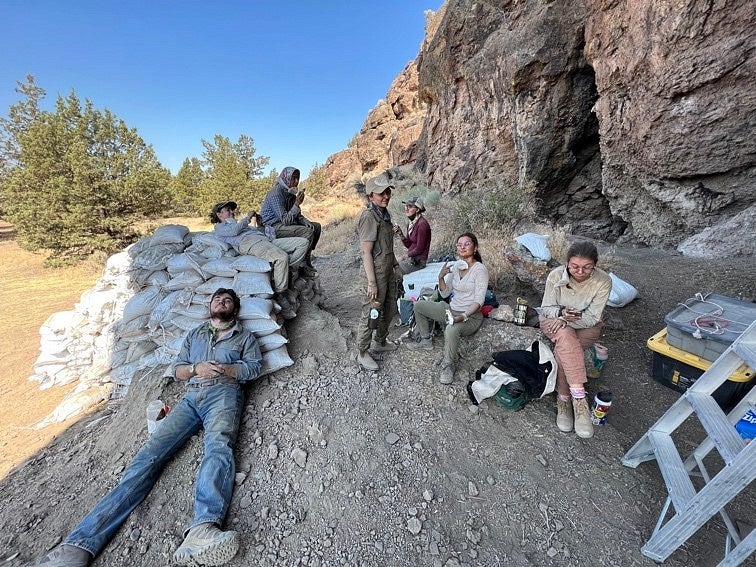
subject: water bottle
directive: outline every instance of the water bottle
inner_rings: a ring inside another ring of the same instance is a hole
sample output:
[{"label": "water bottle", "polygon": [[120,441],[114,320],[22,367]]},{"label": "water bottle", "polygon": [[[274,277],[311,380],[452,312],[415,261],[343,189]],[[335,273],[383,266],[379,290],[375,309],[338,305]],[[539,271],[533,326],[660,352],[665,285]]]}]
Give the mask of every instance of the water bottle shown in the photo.
[{"label": "water bottle", "polygon": [[609,391],[600,391],[595,395],[591,418],[591,420],[594,425],[603,425],[606,421],[606,416],[612,404],[612,393]]},{"label": "water bottle", "polygon": [[369,314],[368,329],[374,330],[378,328],[378,319],[380,315],[380,311],[375,307],[372,307]]},{"label": "water bottle", "polygon": [[152,435],[156,430],[170,410],[168,406],[161,400],[153,400],[148,405],[146,410],[147,420],[147,426],[148,434]]}]

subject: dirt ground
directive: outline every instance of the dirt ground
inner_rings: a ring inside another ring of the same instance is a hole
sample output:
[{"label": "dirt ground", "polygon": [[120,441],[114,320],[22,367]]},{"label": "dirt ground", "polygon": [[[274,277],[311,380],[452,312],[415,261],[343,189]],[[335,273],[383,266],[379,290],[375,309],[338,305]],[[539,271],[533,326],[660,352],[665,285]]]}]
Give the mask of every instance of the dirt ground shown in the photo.
[{"label": "dirt ground", "polygon": [[[384,356],[379,373],[360,372],[354,362],[359,302],[359,262],[355,249],[315,259],[327,297],[324,311],[306,302],[288,326],[293,366],[251,385],[237,449],[237,483],[227,525],[241,532],[242,550],[229,565],[480,566],[511,565],[655,565],[639,551],[652,532],[666,495],[658,469],[653,461],[632,469],[620,465],[621,457],[676,399],[678,395],[650,378],[651,353],[645,341],[664,326],[664,315],[694,293],[711,291],[752,301],[756,296],[755,260],[697,261],[651,248],[614,248],[612,270],[640,290],[640,298],[622,309],[608,309],[604,339],[611,357],[602,377],[589,383],[589,390],[611,389],[615,400],[607,421],[589,441],[556,430],[553,397],[531,403],[516,413],[489,400],[477,407],[470,403],[463,387],[493,351],[527,347],[538,331],[489,320],[465,349],[455,383],[450,387],[437,384],[441,346],[423,357],[404,348]],[[0,563],[17,566],[59,543],[94,503],[114,484],[146,436],[144,409],[149,400],[160,397],[172,406],[181,395],[181,386],[166,379],[147,379],[133,382],[129,397],[117,411],[105,408],[73,424],[36,455],[0,480]],[[93,565],[150,567],[168,564],[192,512],[192,489],[202,453],[201,434],[177,454],[143,504],[137,508]],[[720,520],[710,521],[664,563],[671,566],[716,565],[723,557],[725,529]],[[752,522],[756,494],[751,486],[729,509],[734,518]],[[683,430],[677,446],[693,447],[699,432],[692,426]],[[523,289],[497,289],[499,300],[510,303]],[[306,452],[306,462],[294,459],[296,448]],[[406,329],[392,327],[394,337]]]}]

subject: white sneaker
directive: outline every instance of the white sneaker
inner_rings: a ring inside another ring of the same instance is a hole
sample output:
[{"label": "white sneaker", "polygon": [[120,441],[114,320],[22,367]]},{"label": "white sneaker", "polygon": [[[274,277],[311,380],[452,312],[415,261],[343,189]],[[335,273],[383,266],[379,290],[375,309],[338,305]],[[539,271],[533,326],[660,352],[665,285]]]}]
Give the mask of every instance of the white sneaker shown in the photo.
[{"label": "white sneaker", "polygon": [[239,548],[239,540],[238,533],[234,531],[222,531],[215,524],[208,522],[196,526],[189,531],[180,547],[176,551],[173,557],[175,562],[180,565],[197,565],[218,566],[227,563],[235,556]]}]

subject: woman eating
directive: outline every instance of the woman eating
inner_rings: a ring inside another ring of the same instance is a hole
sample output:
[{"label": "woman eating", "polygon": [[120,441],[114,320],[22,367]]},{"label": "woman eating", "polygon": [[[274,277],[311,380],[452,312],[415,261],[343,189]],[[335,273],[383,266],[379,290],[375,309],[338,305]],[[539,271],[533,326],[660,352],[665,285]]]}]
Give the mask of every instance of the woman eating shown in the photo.
[{"label": "woman eating", "polygon": [[451,297],[450,303],[429,301],[417,301],[414,305],[414,312],[420,337],[417,342],[408,343],[408,348],[413,349],[432,350],[431,320],[441,323],[444,327],[444,352],[439,383],[450,384],[454,382],[455,364],[459,349],[460,337],[475,334],[484,320],[480,309],[484,302],[489,280],[489,275],[478,250],[478,239],[473,233],[464,233],[456,239],[456,253],[459,260],[450,266],[448,262],[441,268],[438,278],[438,289],[443,298]]}]

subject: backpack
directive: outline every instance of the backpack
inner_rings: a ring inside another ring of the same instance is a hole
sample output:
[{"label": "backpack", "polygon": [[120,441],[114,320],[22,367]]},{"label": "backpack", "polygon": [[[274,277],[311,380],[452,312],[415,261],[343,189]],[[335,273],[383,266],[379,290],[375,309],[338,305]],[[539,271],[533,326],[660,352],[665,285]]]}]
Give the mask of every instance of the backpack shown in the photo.
[{"label": "backpack", "polygon": [[499,351],[492,354],[492,360],[476,371],[475,380],[468,382],[467,391],[471,401],[476,405],[485,399],[495,396],[501,405],[510,409],[520,409],[531,399],[538,399],[554,391],[558,366],[552,352],[546,344],[536,339],[528,350],[519,350]]}]

